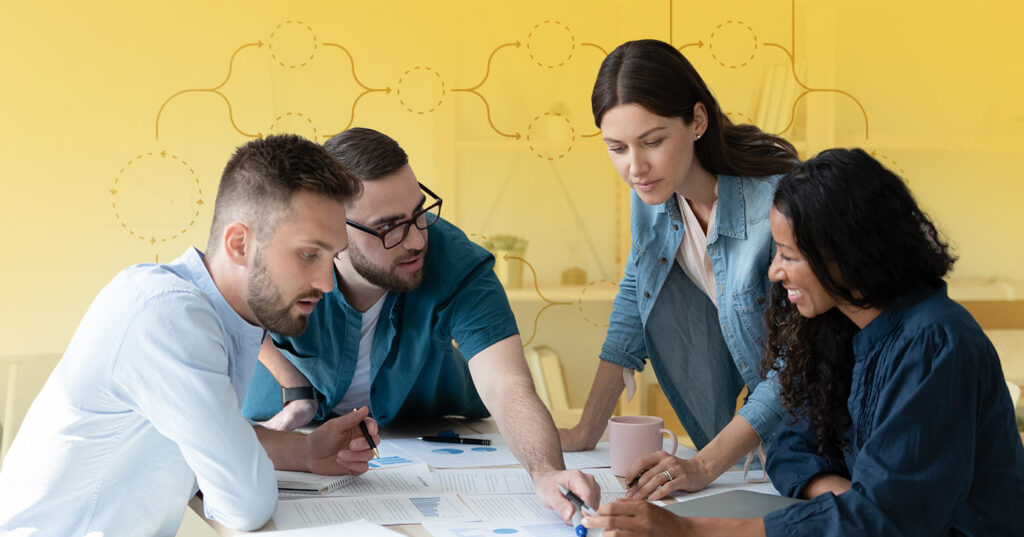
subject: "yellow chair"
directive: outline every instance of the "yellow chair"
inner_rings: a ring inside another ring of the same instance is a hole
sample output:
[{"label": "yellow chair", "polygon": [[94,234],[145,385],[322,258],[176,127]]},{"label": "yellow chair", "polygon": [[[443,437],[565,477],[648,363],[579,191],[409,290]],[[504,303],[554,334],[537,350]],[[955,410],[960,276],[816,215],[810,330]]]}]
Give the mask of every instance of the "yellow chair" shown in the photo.
[{"label": "yellow chair", "polygon": [[538,397],[547,408],[551,414],[556,426],[560,428],[567,428],[575,426],[579,421],[582,414],[582,408],[575,408],[572,403],[572,398],[568,387],[566,371],[557,353],[549,347],[542,345],[528,348],[524,351]]}]

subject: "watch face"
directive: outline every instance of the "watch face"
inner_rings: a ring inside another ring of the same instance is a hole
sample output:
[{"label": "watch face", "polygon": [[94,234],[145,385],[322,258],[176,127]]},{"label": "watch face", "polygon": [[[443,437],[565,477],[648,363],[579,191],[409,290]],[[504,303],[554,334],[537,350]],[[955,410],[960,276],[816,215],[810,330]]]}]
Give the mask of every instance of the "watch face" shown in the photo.
[{"label": "watch face", "polygon": [[282,388],[282,407],[291,401],[305,399],[312,399],[317,402],[317,391],[311,386],[303,386],[305,387]]}]

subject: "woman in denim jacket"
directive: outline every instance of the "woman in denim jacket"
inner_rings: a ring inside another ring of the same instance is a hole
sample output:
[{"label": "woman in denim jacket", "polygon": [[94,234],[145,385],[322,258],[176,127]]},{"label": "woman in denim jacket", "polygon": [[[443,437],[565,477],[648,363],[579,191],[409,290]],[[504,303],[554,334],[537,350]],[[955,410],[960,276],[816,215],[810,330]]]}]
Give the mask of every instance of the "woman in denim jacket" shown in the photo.
[{"label": "woman in denim jacket", "polygon": [[[588,450],[596,444],[624,386],[631,396],[634,370],[642,370],[648,358],[670,403],[700,452],[689,461],[661,452],[636,461],[626,478],[638,480],[627,496],[657,499],[675,490],[699,491],[744,456],[770,440],[782,416],[777,383],[760,377],[767,269],[773,254],[768,215],[776,180],[799,162],[792,144],[749,125],[732,125],[692,65],[670,44],[653,40],[627,42],[613,51],[602,64],[593,90],[592,105],[596,124],[602,131],[613,165],[631,190],[632,246],[600,356],[602,360],[578,426],[559,432],[564,450]],[[745,385],[751,394],[736,413],[736,399]]]}]

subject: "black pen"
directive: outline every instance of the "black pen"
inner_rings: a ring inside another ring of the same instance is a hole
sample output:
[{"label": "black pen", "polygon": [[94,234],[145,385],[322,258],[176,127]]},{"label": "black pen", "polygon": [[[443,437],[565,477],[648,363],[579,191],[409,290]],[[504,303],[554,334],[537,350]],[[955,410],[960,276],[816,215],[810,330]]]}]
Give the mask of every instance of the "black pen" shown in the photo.
[{"label": "black pen", "polygon": [[640,478],[645,472],[642,472],[639,474],[630,481],[626,486],[627,489],[634,487],[638,482]]},{"label": "black pen", "polygon": [[419,438],[420,440],[432,442],[481,445],[491,445],[491,441],[487,439],[452,437],[424,436]]},{"label": "black pen", "polygon": [[[365,421],[360,420],[359,425],[361,431],[374,454],[376,458],[380,458],[379,452],[370,435]],[[357,411],[357,409],[353,409],[353,413]]]}]

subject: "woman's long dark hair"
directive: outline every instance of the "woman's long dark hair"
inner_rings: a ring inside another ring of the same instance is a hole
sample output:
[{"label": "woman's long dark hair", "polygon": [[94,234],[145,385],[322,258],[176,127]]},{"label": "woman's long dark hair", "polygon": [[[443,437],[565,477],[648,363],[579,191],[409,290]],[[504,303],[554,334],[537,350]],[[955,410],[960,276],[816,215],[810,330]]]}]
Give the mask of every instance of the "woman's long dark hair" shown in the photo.
[{"label": "woman's long dark hair", "polygon": [[[938,287],[956,260],[928,217],[918,206],[903,180],[862,150],[831,149],[803,163],[779,182],[774,199],[774,207],[791,222],[796,246],[825,290],[837,301],[864,308],[884,308],[901,295],[923,285]],[[804,318],[786,298],[786,290],[778,282],[772,286],[765,316],[767,325],[766,352],[761,374],[776,370],[781,387],[781,400],[794,418],[808,418],[817,438],[819,454],[835,458],[845,446],[845,433],[852,422],[847,407],[854,360],[852,340],[859,328],[836,308],[814,318]]]},{"label": "woman's long dark hair", "polygon": [[694,120],[694,107],[698,102],[703,103],[708,115],[707,129],[695,144],[695,153],[701,166],[711,173],[753,177],[785,173],[792,169],[798,160],[797,152],[791,144],[781,137],[763,132],[754,125],[734,125],[721,110],[716,100],[690,62],[672,45],[656,40],[639,40],[624,43],[615,49],[602,63],[592,92],[592,107],[596,125],[600,128],[604,114],[616,105],[635,103],[655,114],[665,117],[679,117],[688,125]]}]

